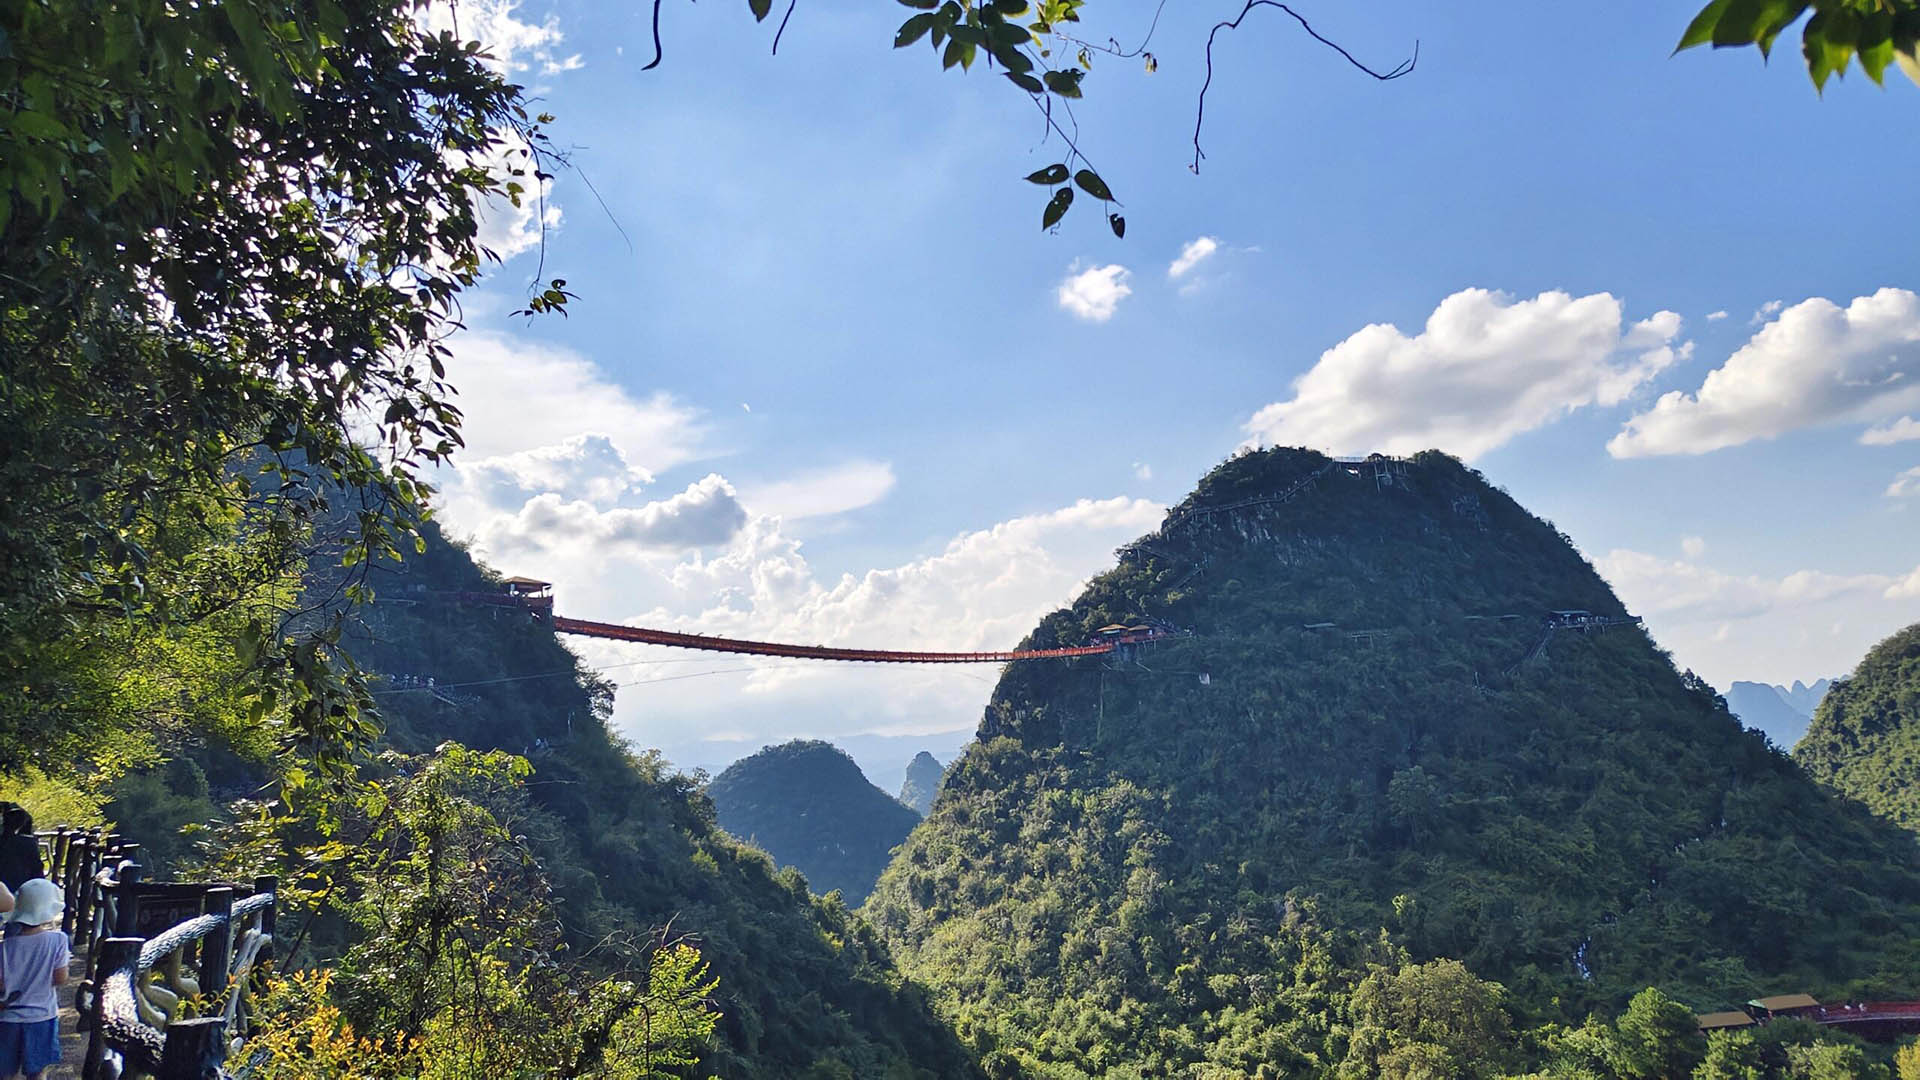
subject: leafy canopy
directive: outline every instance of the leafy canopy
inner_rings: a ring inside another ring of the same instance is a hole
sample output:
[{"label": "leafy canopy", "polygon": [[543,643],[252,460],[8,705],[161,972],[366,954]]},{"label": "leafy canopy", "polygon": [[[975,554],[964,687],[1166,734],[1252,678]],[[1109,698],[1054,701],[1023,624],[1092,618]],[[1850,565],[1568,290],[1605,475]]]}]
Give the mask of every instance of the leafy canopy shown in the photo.
[{"label": "leafy canopy", "polygon": [[1856,59],[1869,78],[1882,85],[1887,68],[1897,63],[1910,79],[1920,85],[1920,3],[1915,0],[1713,0],[1695,17],[1680,40],[1676,51],[1709,44],[1715,48],[1754,46],[1768,57],[1779,35],[1812,10],[1802,32],[1801,48],[1810,78],[1820,90],[1834,74],[1843,76]]}]

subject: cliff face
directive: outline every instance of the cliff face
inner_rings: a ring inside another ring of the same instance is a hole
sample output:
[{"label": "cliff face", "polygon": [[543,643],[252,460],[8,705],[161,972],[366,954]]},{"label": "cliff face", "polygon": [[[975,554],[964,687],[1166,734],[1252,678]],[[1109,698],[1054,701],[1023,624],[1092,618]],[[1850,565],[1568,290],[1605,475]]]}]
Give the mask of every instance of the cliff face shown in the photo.
[{"label": "cliff face", "polygon": [[1795,750],[1795,757],[1812,776],[1908,829],[1920,833],[1920,623],[1888,637],[1867,654],[1850,678],[1835,681],[1817,711],[1808,731]]},{"label": "cliff face", "polygon": [[731,765],[710,783],[708,793],[714,804],[720,826],[735,837],[764,849],[780,864],[798,869],[818,894],[838,890],[849,907],[862,903],[895,848],[919,821],[919,815],[870,783],[850,756],[825,741],[796,741],[764,749]]},{"label": "cliff face", "polygon": [[1709,686],[1676,672],[1566,538],[1446,455],[1340,464],[1306,451],[1272,450],[1228,461],[1067,609],[1047,617],[1028,639],[1034,648],[1078,643],[1107,624],[1161,619],[1192,632],[1117,658],[1011,667],[995,690],[976,743],[952,769],[933,813],[899,851],[866,907],[907,971],[943,989],[945,1007],[1023,1067],[1097,1076],[1123,1063],[1146,1072],[1204,1061],[1229,1069],[1314,1060],[1329,1021],[1305,1021],[1347,964],[1363,966],[1381,932],[1417,957],[1450,956],[1507,985],[1526,1012],[1575,1016],[1590,1006],[1616,1007],[1649,983],[1705,1001],[1747,998],[1756,986],[1920,992],[1920,954],[1900,923],[1920,915],[1920,872],[1911,842],[1831,798],[1731,716]]}]

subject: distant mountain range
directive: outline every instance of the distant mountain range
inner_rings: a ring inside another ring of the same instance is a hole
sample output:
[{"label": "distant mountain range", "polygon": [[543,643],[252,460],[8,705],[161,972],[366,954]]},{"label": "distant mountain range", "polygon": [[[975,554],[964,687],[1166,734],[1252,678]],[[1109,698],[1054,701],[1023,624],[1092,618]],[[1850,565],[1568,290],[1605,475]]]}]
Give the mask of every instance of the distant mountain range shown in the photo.
[{"label": "distant mountain range", "polygon": [[1746,726],[1762,730],[1779,748],[1791,750],[1807,730],[1812,717],[1831,685],[1832,680],[1823,678],[1810,685],[1796,680],[1791,687],[1736,680],[1725,696],[1729,708]]}]

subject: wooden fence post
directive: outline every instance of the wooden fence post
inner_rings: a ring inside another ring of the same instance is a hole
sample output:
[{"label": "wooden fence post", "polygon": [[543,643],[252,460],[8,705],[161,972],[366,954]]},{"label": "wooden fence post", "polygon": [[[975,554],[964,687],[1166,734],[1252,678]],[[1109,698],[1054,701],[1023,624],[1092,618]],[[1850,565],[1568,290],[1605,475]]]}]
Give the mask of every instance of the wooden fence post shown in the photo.
[{"label": "wooden fence post", "polygon": [[270,875],[255,877],[253,885],[254,892],[276,894],[275,900],[266,905],[260,916],[260,930],[270,938],[275,933],[277,900],[277,877]]},{"label": "wooden fence post", "polygon": [[205,914],[220,917],[224,923],[201,940],[198,974],[200,992],[214,1002],[219,1002],[228,988],[233,930],[231,916],[233,901],[233,890],[228,887],[214,887],[206,891],[204,903]]},{"label": "wooden fence post", "polygon": [[115,898],[115,924],[111,931],[115,937],[129,937],[134,934],[137,924],[138,901],[137,888],[143,868],[135,862],[122,862],[116,875]]},{"label": "wooden fence post", "polygon": [[111,973],[136,963],[145,940],[139,938],[111,937],[99,943],[91,981],[91,999],[87,1002],[88,1038],[81,1074],[82,1080],[97,1080],[102,1074],[102,1064],[106,1047],[104,984]]},{"label": "wooden fence post", "polygon": [[171,1021],[165,1028],[164,1045],[160,1068],[155,1080],[218,1080],[226,1053],[225,1020],[221,1015]]},{"label": "wooden fence post", "polygon": [[62,919],[62,930],[72,937],[77,928],[90,939],[89,917],[91,913],[91,881],[82,879],[83,870],[89,863],[88,854],[92,847],[85,834],[74,834],[68,838],[65,857],[60,868],[60,876],[55,879],[67,897],[77,899],[77,903],[67,903]]}]

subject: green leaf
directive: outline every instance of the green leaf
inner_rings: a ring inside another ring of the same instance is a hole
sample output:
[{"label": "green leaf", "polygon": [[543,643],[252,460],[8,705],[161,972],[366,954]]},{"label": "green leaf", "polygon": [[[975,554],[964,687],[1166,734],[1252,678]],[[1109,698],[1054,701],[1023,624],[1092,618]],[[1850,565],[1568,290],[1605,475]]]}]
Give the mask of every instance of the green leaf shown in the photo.
[{"label": "green leaf", "polygon": [[1082,71],[1069,69],[1048,71],[1042,77],[1047,88],[1060,97],[1065,98],[1077,99],[1083,96],[1079,86],[1084,73]]},{"label": "green leaf", "polygon": [[942,60],[943,69],[949,69],[957,64],[964,69],[969,69],[975,55],[975,46],[962,40],[958,35],[959,28],[954,28],[947,44]]},{"label": "green leaf", "polygon": [[1116,213],[1109,213],[1108,218],[1110,227],[1116,237],[1124,239],[1126,228],[1126,221],[1124,217]]},{"label": "green leaf", "polygon": [[1033,40],[1031,32],[1022,27],[1010,24],[1002,23],[993,27],[990,32],[990,37],[993,43],[1014,47],[1024,46]]},{"label": "green leaf", "polygon": [[1677,52],[1706,43],[1712,40],[1717,24],[1723,13],[1734,0],[1714,0],[1697,14],[1686,30],[1674,51]]},{"label": "green leaf", "polygon": [[1089,169],[1080,169],[1074,176],[1075,183],[1089,195],[1104,202],[1115,201],[1107,184],[1095,173]]},{"label": "green leaf", "polygon": [[1825,83],[1832,75],[1843,74],[1853,55],[1853,44],[1857,30],[1857,21],[1852,11],[1841,6],[1818,11],[1808,23],[1803,35],[1803,53],[1807,62],[1810,76],[1818,89],[1823,91]]},{"label": "green leaf", "polygon": [[1043,230],[1052,228],[1061,220],[1073,201],[1075,191],[1070,187],[1061,187],[1047,203],[1043,213]]},{"label": "green leaf", "polygon": [[1784,10],[1780,11],[1770,24],[1762,28],[1756,43],[1760,49],[1764,58],[1770,59],[1772,47],[1779,34],[1801,16],[1810,4],[1806,0],[1783,4]]},{"label": "green leaf", "polygon": [[1877,85],[1884,85],[1883,75],[1895,58],[1895,46],[1892,35],[1893,15],[1890,11],[1881,10],[1868,13],[1860,19],[1856,45],[1862,68]]},{"label": "green leaf", "polygon": [[894,45],[897,49],[912,45],[934,27],[939,17],[935,14],[930,12],[912,16],[902,24],[897,32]]},{"label": "green leaf", "polygon": [[748,0],[749,6],[757,21],[765,20],[771,12],[772,0]]},{"label": "green leaf", "polygon": [[1032,94],[1045,93],[1044,85],[1036,78],[1029,74],[1020,72],[1008,71],[1004,76],[1022,89]]},{"label": "green leaf", "polygon": [[[998,46],[992,49],[992,54],[1009,72],[1020,73],[1029,73],[1033,67],[1033,63],[1024,53],[1017,49]],[[1032,80],[1038,85],[1038,80]]]},{"label": "green leaf", "polygon": [[910,8],[921,10],[931,11],[938,7],[940,0],[898,0],[898,2]]},{"label": "green leaf", "polygon": [[1012,18],[1020,17],[1030,12],[1030,6],[1027,0],[992,0],[992,8],[1003,17]]},{"label": "green leaf", "polygon": [[1030,174],[1024,178],[1033,183],[1047,185],[1053,185],[1063,183],[1069,179],[1070,173],[1066,164],[1053,164]]}]

